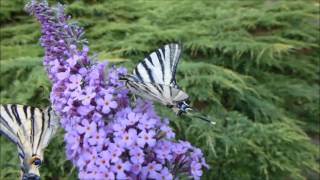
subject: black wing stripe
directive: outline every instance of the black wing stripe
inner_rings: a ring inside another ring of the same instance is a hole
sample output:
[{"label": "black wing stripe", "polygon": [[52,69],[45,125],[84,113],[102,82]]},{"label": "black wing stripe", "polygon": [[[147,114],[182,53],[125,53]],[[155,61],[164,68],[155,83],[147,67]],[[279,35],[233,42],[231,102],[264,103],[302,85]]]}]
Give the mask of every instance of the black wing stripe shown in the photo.
[{"label": "black wing stripe", "polygon": [[[143,91],[143,92],[147,94],[151,94],[155,95],[144,83],[140,83],[141,85],[139,85],[135,83],[136,84],[132,84],[137,88],[135,89],[139,88],[138,89]],[[142,84],[144,86],[141,86]]]},{"label": "black wing stripe", "polygon": [[[157,57],[160,65],[161,69],[162,78],[161,78],[164,82],[164,68],[163,59],[161,55],[161,51],[160,53],[159,49],[157,49],[156,52]],[[163,49],[160,50],[163,51]]]},{"label": "black wing stripe", "polygon": [[20,168],[23,173],[26,173],[26,171],[23,165],[21,165]]},{"label": "black wing stripe", "polygon": [[178,88],[175,77],[176,73],[177,66],[180,58],[181,53],[181,49],[177,43],[176,45],[174,45],[176,48],[175,52],[177,53],[177,57],[175,56],[174,55],[174,60],[176,61],[173,67],[172,72],[172,78],[170,82],[170,84],[173,84],[174,86],[174,87]]},{"label": "black wing stripe", "polygon": [[13,116],[14,114],[15,119],[20,127],[21,123],[21,120],[17,111],[17,107],[16,104],[12,104],[14,105],[11,105],[11,109]]},{"label": "black wing stripe", "polygon": [[150,91],[145,89],[146,88],[136,85],[138,84],[133,83],[131,84],[132,88],[133,88],[139,92],[142,93],[146,94],[150,94]]},{"label": "black wing stripe", "polygon": [[12,128],[3,116],[0,114],[0,118],[1,122],[5,123],[3,125],[10,131],[11,131],[12,134],[13,130]]},{"label": "black wing stripe", "polygon": [[35,108],[33,107],[30,108],[31,119],[30,124],[31,122],[31,132],[30,141],[33,148],[34,142],[34,137],[35,129],[34,125],[35,119],[34,118],[35,112]]},{"label": "black wing stripe", "polygon": [[12,142],[16,144],[18,144],[15,138],[14,140],[14,137],[12,137],[8,134],[2,130],[0,128],[0,134],[4,136]]},{"label": "black wing stripe", "polygon": [[150,56],[150,54],[147,58],[148,61],[154,66],[153,62]]},{"label": "black wing stripe", "polygon": [[128,85],[134,89],[138,91],[141,90],[137,85],[135,82],[128,82]]},{"label": "black wing stripe", "polygon": [[165,79],[165,73],[164,64],[163,60],[165,59],[165,51],[164,47],[159,48],[161,49],[162,54],[162,58],[159,58],[159,60],[161,67],[162,77],[163,83]]},{"label": "black wing stripe", "polygon": [[134,73],[135,74],[136,74],[138,79],[142,81],[143,81],[143,80],[140,73],[137,68],[136,66]]},{"label": "black wing stripe", "polygon": [[130,87],[131,87],[135,89],[135,90],[139,90],[139,88],[137,88],[135,84],[132,82],[132,84],[129,80],[128,83],[127,83],[130,89]]},{"label": "black wing stripe", "polygon": [[148,75],[148,77],[153,84],[154,82],[154,80],[153,75],[150,69],[150,67],[149,69],[145,61],[143,61],[142,64]]},{"label": "black wing stripe", "polygon": [[7,105],[3,105],[4,108],[7,114],[8,114],[12,121],[13,121],[13,118],[9,110],[8,109]]},{"label": "black wing stripe", "polygon": [[19,151],[18,156],[23,159],[25,156],[21,153]]},{"label": "black wing stripe", "polygon": [[[172,53],[176,52],[173,50],[175,50],[173,46],[170,44],[169,47],[169,57],[170,55],[169,59],[170,63],[170,68],[173,68],[172,67],[172,64],[174,59],[174,54]],[[171,73],[172,71],[172,69],[171,69]]]},{"label": "black wing stripe", "polygon": [[28,106],[23,106],[23,109],[26,120],[28,117]]},{"label": "black wing stripe", "polygon": [[35,151],[36,153],[40,145],[40,143],[42,140],[42,136],[44,131],[45,119],[45,115],[43,111],[41,111],[41,117],[42,121],[41,126],[41,130],[40,135],[38,141],[37,147]]},{"label": "black wing stripe", "polygon": [[161,96],[163,92],[161,90],[157,85],[153,85],[157,91],[158,91]]},{"label": "black wing stripe", "polygon": [[162,84],[159,84],[159,86],[161,89],[162,92],[164,89]]},{"label": "black wing stripe", "polygon": [[143,87],[145,92],[148,93],[152,93],[152,91],[147,87],[146,87],[144,83],[140,83],[144,85],[145,86],[141,86]]},{"label": "black wing stripe", "polygon": [[50,127],[51,123],[51,113],[52,109],[51,106],[49,106],[47,111],[48,121],[48,129]]}]

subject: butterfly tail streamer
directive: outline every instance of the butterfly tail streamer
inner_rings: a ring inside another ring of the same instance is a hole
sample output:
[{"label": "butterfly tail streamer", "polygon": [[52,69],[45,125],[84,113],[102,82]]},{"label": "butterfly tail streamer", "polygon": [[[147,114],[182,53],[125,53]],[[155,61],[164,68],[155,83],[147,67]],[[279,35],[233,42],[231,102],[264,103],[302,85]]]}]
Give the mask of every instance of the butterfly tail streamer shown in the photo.
[{"label": "butterfly tail streamer", "polygon": [[209,120],[211,119],[203,115],[199,112],[193,109],[192,109],[188,111],[187,114],[188,115],[193,118],[195,118],[205,121],[205,122],[210,124],[211,125],[215,125],[216,123],[216,122]]}]

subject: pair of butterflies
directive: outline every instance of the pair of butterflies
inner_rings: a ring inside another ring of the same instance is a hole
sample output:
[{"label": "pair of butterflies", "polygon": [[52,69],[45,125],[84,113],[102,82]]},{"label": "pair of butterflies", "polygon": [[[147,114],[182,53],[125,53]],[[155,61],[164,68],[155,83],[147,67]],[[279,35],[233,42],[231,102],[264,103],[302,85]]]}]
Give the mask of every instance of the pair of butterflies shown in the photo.
[{"label": "pair of butterflies", "polygon": [[[46,147],[58,128],[58,119],[50,107],[44,110],[28,106],[18,105],[12,105],[0,105],[1,110],[0,119],[0,132],[16,145],[18,149],[21,169],[22,179],[40,179],[39,171],[38,167],[40,166],[43,159],[43,152]],[[138,64],[134,70],[132,75],[127,75],[120,78],[126,82],[126,86],[130,89],[131,93],[136,94],[153,101],[159,102],[173,110],[178,115],[185,113],[189,113],[193,110],[186,102],[189,96],[177,85],[175,77],[177,66],[181,52],[181,47],[177,44],[168,44],[154,51]],[[211,124],[215,124],[204,117],[194,115],[196,117],[211,123]]]}]

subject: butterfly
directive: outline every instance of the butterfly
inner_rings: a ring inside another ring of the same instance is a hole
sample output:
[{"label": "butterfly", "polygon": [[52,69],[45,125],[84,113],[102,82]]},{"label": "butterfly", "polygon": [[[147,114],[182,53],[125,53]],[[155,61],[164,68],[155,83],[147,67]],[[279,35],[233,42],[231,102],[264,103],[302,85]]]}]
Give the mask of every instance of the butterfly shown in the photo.
[{"label": "butterfly", "polygon": [[[182,49],[180,45],[175,43],[170,43],[172,44],[167,44],[162,47],[157,49],[151,53],[138,63],[134,70],[132,74],[120,77],[120,80],[124,80],[126,86],[132,93],[153,101],[159,102],[164,105],[170,108],[178,115],[179,115],[193,111],[191,107],[187,102],[189,98],[188,94],[182,90],[178,85],[175,78],[176,72],[177,67]],[[209,122],[214,123],[203,117],[195,115],[197,117],[201,119]]]},{"label": "butterfly", "polygon": [[44,150],[48,145],[50,141],[56,132],[58,127],[58,121],[56,116],[51,108],[43,109],[35,108],[30,106],[11,104],[5,105],[0,105],[0,134],[7,138],[17,146],[18,152],[18,156],[20,160],[21,176],[21,180],[36,180],[40,179],[39,167],[42,163]]}]

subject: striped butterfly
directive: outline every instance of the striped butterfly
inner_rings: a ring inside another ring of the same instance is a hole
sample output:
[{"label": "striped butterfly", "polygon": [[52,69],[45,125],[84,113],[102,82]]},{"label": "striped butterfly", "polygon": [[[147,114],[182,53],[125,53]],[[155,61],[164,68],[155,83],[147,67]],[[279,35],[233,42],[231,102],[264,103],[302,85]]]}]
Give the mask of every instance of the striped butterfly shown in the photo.
[{"label": "striped butterfly", "polygon": [[[181,46],[178,44],[171,43],[173,44],[167,44],[151,53],[147,56],[136,66],[131,75],[126,75],[119,78],[126,81],[126,85],[132,93],[153,101],[159,102],[164,105],[170,108],[178,115],[185,113],[189,113],[193,110],[187,102],[189,96],[177,85],[175,77],[176,71],[180,56],[181,52]],[[215,123],[210,121],[203,117],[194,115],[200,119],[213,123]]]},{"label": "striped butterfly", "polygon": [[23,180],[36,180],[40,179],[39,167],[43,161],[43,157],[44,149],[48,146],[49,142],[55,133],[58,127],[58,121],[53,111],[50,107],[44,110],[28,106],[12,104],[6,105],[0,105],[1,112],[0,117],[0,134],[6,137],[17,146],[18,152],[18,156],[20,160],[21,176]]}]

